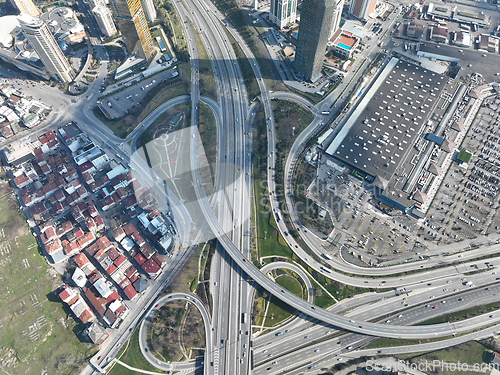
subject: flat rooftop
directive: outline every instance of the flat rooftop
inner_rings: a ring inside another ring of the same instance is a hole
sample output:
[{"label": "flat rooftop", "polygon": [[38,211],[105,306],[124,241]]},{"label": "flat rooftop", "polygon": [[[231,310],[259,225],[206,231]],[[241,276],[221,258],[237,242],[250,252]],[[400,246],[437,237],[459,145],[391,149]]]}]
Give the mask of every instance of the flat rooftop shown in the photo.
[{"label": "flat rooftop", "polygon": [[402,162],[406,160],[407,155],[421,134],[448,79],[441,75],[409,63],[392,58],[355,109],[343,128],[327,149],[327,153],[356,168],[374,177],[378,176],[389,181]]}]

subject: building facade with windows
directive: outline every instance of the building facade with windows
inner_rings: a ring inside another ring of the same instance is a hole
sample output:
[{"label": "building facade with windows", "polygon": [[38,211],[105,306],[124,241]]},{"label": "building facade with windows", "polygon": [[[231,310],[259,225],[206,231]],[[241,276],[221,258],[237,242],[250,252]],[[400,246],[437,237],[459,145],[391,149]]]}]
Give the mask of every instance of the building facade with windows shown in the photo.
[{"label": "building facade with windows", "polygon": [[41,61],[51,76],[56,79],[63,82],[68,82],[72,81],[74,77],[74,73],[70,65],[47,25],[41,18],[24,13],[22,13],[17,17],[22,31],[31,46],[38,55]]},{"label": "building facade with windows", "polygon": [[297,0],[271,0],[270,5],[270,10],[269,15],[270,21],[277,25],[281,29],[285,27],[289,23],[294,23],[296,19]]},{"label": "building facade with windows", "polygon": [[151,35],[143,8],[140,0],[111,0],[112,5],[117,23],[123,37],[123,39],[129,53],[144,59],[149,62],[154,58],[154,49]]},{"label": "building facade with windows", "polygon": [[310,80],[314,80],[321,72],[323,62],[330,34],[335,6],[335,0],[303,0],[301,18],[299,29],[294,67],[300,77]]}]

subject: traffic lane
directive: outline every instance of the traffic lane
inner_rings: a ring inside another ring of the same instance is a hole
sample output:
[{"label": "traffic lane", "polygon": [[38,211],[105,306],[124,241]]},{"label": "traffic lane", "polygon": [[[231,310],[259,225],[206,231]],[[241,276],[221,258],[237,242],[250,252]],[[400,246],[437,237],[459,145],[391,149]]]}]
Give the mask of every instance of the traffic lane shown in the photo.
[{"label": "traffic lane", "polygon": [[[381,306],[367,306],[372,310],[360,314],[358,313],[348,314],[352,321],[388,315],[391,315],[379,322],[390,325],[405,325],[414,324],[440,316],[454,312],[470,308],[484,305],[499,300],[500,284],[495,286],[483,288],[440,300],[435,300],[431,302],[394,315],[390,314],[397,310],[398,305],[398,301],[389,301]],[[313,327],[315,328],[298,333],[291,332],[282,336],[292,338],[291,345],[285,345],[285,342],[276,342],[265,347],[257,346],[256,351],[255,361],[257,365],[270,361],[263,353],[271,354],[275,357],[286,354],[295,345],[311,345],[312,342],[323,337],[324,327]],[[340,338],[336,338],[321,344],[326,351],[327,348],[335,349],[339,341],[349,346],[352,342]],[[481,315],[478,320],[488,319],[492,321],[498,314],[494,312]],[[454,329],[460,326],[460,322],[452,323]],[[337,333],[335,329],[327,333]],[[351,337],[350,334],[345,337]],[[373,311],[376,311],[375,316]]]}]

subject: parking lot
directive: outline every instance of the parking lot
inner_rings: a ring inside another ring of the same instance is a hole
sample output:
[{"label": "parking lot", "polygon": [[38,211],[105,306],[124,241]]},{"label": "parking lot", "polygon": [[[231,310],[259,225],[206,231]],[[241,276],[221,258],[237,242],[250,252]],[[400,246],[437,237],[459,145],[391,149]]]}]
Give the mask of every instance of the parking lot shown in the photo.
[{"label": "parking lot", "polygon": [[343,244],[342,255],[350,261],[363,265],[375,265],[383,262],[413,258],[417,261],[425,252],[425,247],[414,232],[418,229],[414,220],[409,219],[405,216],[393,217],[384,214],[373,205],[374,201],[372,195],[371,185],[363,182],[349,174],[349,169],[323,156],[323,159],[318,170],[318,176],[307,192],[309,198],[313,200],[329,212],[335,228],[328,241],[330,245],[325,247],[325,252],[331,254],[338,251]]},{"label": "parking lot", "polygon": [[443,182],[443,186],[436,196],[438,202],[429,211],[424,225],[419,230],[418,234],[430,240],[442,241],[446,243],[476,238],[480,235],[500,231],[500,217],[495,214],[498,207],[498,184],[500,180],[500,132],[496,126],[500,113],[500,96],[485,99],[486,106],[481,108],[471,127],[462,148],[471,152],[473,156],[467,164],[453,164]]},{"label": "parking lot", "polygon": [[146,96],[149,91],[158,85],[163,84],[168,84],[168,80],[174,77],[178,74],[177,69],[169,69],[154,76],[143,80],[139,82],[135,81],[128,87],[124,89],[124,90],[106,97],[97,102],[108,114],[110,118],[117,118],[122,116],[127,113],[132,108],[140,103]]}]

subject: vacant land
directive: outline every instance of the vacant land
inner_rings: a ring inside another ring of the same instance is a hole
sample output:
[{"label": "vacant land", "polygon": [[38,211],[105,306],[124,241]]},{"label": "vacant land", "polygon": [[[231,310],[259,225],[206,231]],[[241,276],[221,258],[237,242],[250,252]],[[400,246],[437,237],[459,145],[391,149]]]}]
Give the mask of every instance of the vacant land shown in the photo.
[{"label": "vacant land", "polygon": [[204,353],[197,348],[205,348],[205,336],[203,320],[199,311],[194,305],[185,301],[177,300],[168,303],[161,307],[159,311],[152,318],[148,328],[148,345],[152,353],[161,360],[166,361],[181,361],[194,358]]},{"label": "vacant land", "polygon": [[60,276],[53,272],[38,252],[37,242],[27,227],[24,215],[19,209],[18,203],[13,191],[2,182],[0,185],[2,193],[0,197],[0,340],[2,351],[2,365],[5,372],[11,374],[63,374],[78,373],[88,360],[97,350],[97,346],[88,343],[82,332],[85,327],[72,318],[71,311],[51,292],[61,284]]},{"label": "vacant land", "polygon": [[[166,289],[163,295],[165,295],[174,292],[182,292],[191,293],[194,285],[198,285],[198,263],[200,254],[203,248],[203,244],[201,244],[193,251],[188,260],[184,265],[182,269],[175,277],[170,283]],[[206,246],[204,252],[203,256],[205,256],[209,250],[209,246]]]}]

